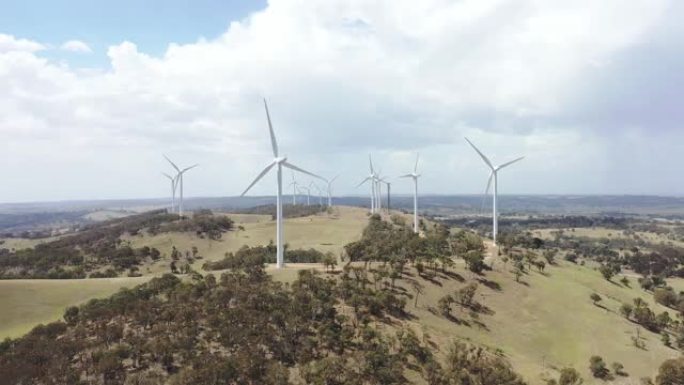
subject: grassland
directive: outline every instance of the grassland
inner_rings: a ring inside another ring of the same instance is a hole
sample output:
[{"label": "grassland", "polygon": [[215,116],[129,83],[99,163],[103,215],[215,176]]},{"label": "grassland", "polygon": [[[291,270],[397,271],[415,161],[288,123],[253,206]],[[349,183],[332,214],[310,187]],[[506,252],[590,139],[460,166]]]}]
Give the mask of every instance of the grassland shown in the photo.
[{"label": "grassland", "polygon": [[[218,242],[207,239],[201,239],[190,233],[167,233],[155,235],[143,234],[132,237],[123,237],[134,247],[148,246],[157,248],[165,255],[170,255],[173,246],[182,251],[191,250],[193,246],[197,248],[204,261],[212,261],[222,259],[227,252],[233,252],[245,245],[251,246],[264,245],[275,239],[275,222],[268,215],[234,214],[228,214],[236,223],[236,227],[241,225],[245,229],[226,233]],[[366,210],[349,207],[336,207],[331,214],[325,213],[306,217],[286,219],[284,223],[284,232],[286,241],[290,248],[315,248],[323,252],[331,251],[336,255],[340,254],[345,244],[358,239],[367,222]],[[169,261],[142,267],[141,272],[151,274],[170,271]],[[195,267],[198,270],[202,263],[197,263]]]},{"label": "grassland", "polygon": [[4,280],[0,281],[0,334],[0,339],[22,336],[37,324],[51,322],[61,318],[67,306],[83,303],[92,298],[107,296],[126,286],[131,287],[141,283],[148,279],[144,277],[138,278],[116,278],[77,280]]},{"label": "grassland", "polygon": [[[466,282],[445,277],[435,284],[422,280],[426,291],[418,298],[418,308],[408,305],[417,317],[412,322],[417,330],[427,331],[440,346],[445,346],[454,338],[461,338],[502,351],[520,373],[532,384],[543,384],[545,376],[557,377],[557,370],[563,367],[573,367],[581,372],[586,384],[604,383],[592,378],[588,368],[589,357],[600,354],[608,363],[619,362],[624,365],[630,377],[614,379],[616,384],[631,384],[645,376],[654,376],[659,365],[666,359],[679,356],[679,352],[663,345],[658,335],[640,328],[639,334],[646,345],[644,350],[634,347],[631,337],[637,335],[637,325],[623,318],[618,311],[622,303],[631,303],[634,298],[641,297],[657,314],[668,309],[654,303],[650,294],[640,289],[634,278],[630,288],[607,281],[596,271],[591,268],[563,262],[556,266],[547,267],[544,274],[534,271],[522,277],[521,283],[515,282],[510,266],[494,258],[494,269],[479,277],[467,271],[461,262],[454,269]],[[454,315],[467,323],[459,324],[433,312],[439,298],[464,286],[467,281],[477,281],[485,278],[491,285],[480,284],[477,299],[493,311],[491,315],[482,315],[474,322],[464,311],[455,310]],[[597,293],[604,299],[598,307],[589,299],[591,293]],[[406,291],[413,292],[407,284]]]},{"label": "grassland", "polygon": [[[637,335],[637,325],[623,318],[617,311],[622,303],[631,303],[635,297],[641,297],[657,314],[667,309],[654,303],[651,295],[640,289],[633,276],[630,287],[607,281],[594,268],[560,261],[557,266],[547,266],[544,274],[532,271],[522,277],[521,283],[515,282],[510,263],[506,265],[490,252],[487,262],[493,264],[493,270],[480,277],[468,271],[460,260],[452,270],[452,276],[440,275],[434,283],[418,277],[414,270],[409,270],[409,279],[419,280],[425,287],[425,292],[419,296],[417,308],[410,299],[406,308],[416,316],[408,321],[416,330],[429,333],[440,348],[445,348],[452,339],[464,339],[502,351],[515,367],[532,385],[543,384],[544,376],[557,377],[557,369],[570,366],[580,371],[587,385],[604,383],[592,378],[588,369],[589,356],[600,355],[609,363],[618,362],[623,364],[629,377],[615,379],[616,384],[638,383],[639,377],[654,376],[659,365],[666,359],[679,356],[679,352],[663,345],[659,336],[641,328],[639,334],[645,343],[645,349],[637,349],[630,338]],[[141,282],[153,275],[168,271],[168,264],[160,263],[141,269],[149,277],[62,281],[36,280],[14,281],[0,281],[0,337],[21,335],[38,323],[59,319],[66,306],[83,302],[90,298],[105,296],[124,286],[131,286]],[[198,238],[193,234],[175,234],[145,235],[126,238],[136,247],[146,245],[157,248],[168,256],[173,245],[182,250],[188,250],[195,246],[206,260],[216,260],[244,245],[266,244],[274,237],[275,223],[267,216],[251,215],[230,215],[244,230],[225,234],[219,242]],[[285,220],[286,241],[294,248],[314,248],[339,254],[345,244],[358,238],[367,221],[366,213],[363,209],[341,207],[333,213]],[[457,307],[453,313],[460,322],[455,322],[433,312],[440,297],[464,286],[468,280],[481,282],[476,299],[490,309],[492,313],[480,315],[477,320]],[[292,282],[300,269],[322,267],[313,264],[292,264],[279,271],[269,265],[268,270],[278,281]],[[603,299],[599,306],[594,305],[588,296],[597,292]],[[676,290],[684,289],[684,280],[670,280]],[[407,280],[399,283],[409,294],[413,292]],[[607,236],[606,230],[581,235]],[[622,233],[613,230],[611,237]]]}]

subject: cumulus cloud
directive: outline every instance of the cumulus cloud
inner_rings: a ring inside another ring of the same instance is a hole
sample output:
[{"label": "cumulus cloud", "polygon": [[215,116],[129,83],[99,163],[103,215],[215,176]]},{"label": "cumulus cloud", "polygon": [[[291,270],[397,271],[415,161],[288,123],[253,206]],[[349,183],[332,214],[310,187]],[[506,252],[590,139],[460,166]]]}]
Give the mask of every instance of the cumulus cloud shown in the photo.
[{"label": "cumulus cloud", "polygon": [[[479,192],[486,179],[479,160],[461,139],[466,134],[501,160],[523,153],[529,157],[501,179],[507,191],[529,193],[600,192],[655,193],[684,188],[669,181],[665,173],[648,176],[655,179],[645,184],[628,183],[627,171],[620,172],[614,165],[634,161],[633,168],[647,169],[653,163],[645,156],[635,158],[622,153],[666,118],[652,116],[635,97],[626,96],[620,78],[647,73],[666,83],[667,76],[649,62],[628,66],[623,59],[663,40],[663,29],[677,24],[673,3],[662,0],[556,2],[531,0],[395,1],[391,2],[272,0],[267,8],[231,25],[220,36],[183,45],[171,43],[160,58],[141,52],[133,42],[124,41],[107,49],[111,68],[88,72],[41,58],[38,43],[0,34],[0,136],[14,189],[0,191],[0,200],[156,196],[165,194],[163,179],[156,185],[149,178],[165,166],[159,154],[164,150],[188,162],[202,162],[188,195],[227,195],[239,193],[268,158],[269,146],[260,97],[268,97],[280,145],[297,163],[323,173],[344,172],[339,193],[354,193],[352,186],[365,169],[368,151],[374,153],[388,175],[403,173],[411,165],[414,151],[423,151],[424,190],[437,193]],[[634,80],[634,87],[644,89],[650,97],[663,97],[659,82]],[[60,175],[60,189],[36,190],[33,177],[55,178]],[[670,123],[658,139],[670,143],[683,138]],[[629,127],[632,138],[609,137],[607,126]],[[677,58],[684,50],[663,45],[660,51]],[[272,186],[263,182],[256,193],[272,193]],[[627,119],[619,111],[625,106],[638,117]],[[684,96],[670,85],[667,95]],[[602,100],[610,104],[606,111],[599,107]],[[674,160],[682,153],[670,147]]]},{"label": "cumulus cloud", "polygon": [[9,51],[18,52],[35,52],[43,50],[46,48],[43,44],[30,40],[17,38],[12,35],[4,34],[0,33],[0,53],[11,52]]},{"label": "cumulus cloud", "polygon": [[65,51],[83,53],[90,53],[93,51],[88,44],[82,41],[78,40],[70,40],[63,43],[59,48]]}]

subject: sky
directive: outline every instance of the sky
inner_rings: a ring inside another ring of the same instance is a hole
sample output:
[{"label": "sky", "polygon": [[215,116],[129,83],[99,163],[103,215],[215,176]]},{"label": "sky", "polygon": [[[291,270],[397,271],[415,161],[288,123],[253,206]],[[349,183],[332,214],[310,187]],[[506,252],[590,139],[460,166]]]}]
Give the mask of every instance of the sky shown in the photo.
[{"label": "sky", "polygon": [[[166,197],[170,185],[160,172],[171,172],[163,153],[181,165],[200,164],[185,177],[185,196],[237,196],[273,158],[262,98],[267,99],[281,153],[293,164],[328,178],[340,174],[333,188],[334,195],[365,194],[366,187],[356,187],[368,173],[368,155],[397,194],[412,193],[411,181],[396,177],[410,172],[419,153],[420,192],[428,194],[482,194],[489,174],[485,164],[463,138],[467,137],[497,164],[525,155],[525,159],[499,172],[499,191],[503,194],[631,194],[684,195],[681,165],[684,160],[684,2],[671,0],[579,0],[571,2],[548,0],[412,0],[128,1],[28,1],[0,3],[0,202]],[[249,194],[274,195],[275,174],[269,174]],[[308,184],[311,178],[297,176],[299,183]],[[283,177],[288,184],[293,175],[287,170]]]}]

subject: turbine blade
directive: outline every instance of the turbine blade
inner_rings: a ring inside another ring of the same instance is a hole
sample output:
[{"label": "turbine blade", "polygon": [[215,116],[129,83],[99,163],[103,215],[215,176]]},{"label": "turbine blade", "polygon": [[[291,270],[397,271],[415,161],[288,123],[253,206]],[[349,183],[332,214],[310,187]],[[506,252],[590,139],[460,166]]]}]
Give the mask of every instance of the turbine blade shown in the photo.
[{"label": "turbine blade", "polygon": [[371,174],[375,173],[374,172],[372,160],[371,154],[369,154],[369,163]]},{"label": "turbine blade", "polygon": [[268,113],[268,104],[266,104],[266,100],[264,97],[264,107],[266,110],[266,118],[268,121],[268,130],[271,135],[271,146],[273,149],[273,155],[276,159],[278,156],[278,142],[276,142],[275,133],[274,131],[273,133],[273,124],[271,124],[271,114]]},{"label": "turbine blade", "polygon": [[484,209],[485,201],[488,195],[492,180],[493,176],[494,176],[494,172],[491,172],[489,177],[483,197],[481,207],[481,212],[485,210]]},{"label": "turbine blade", "polygon": [[363,181],[356,186],[357,188],[364,184],[368,181],[372,179],[370,177],[366,177]]},{"label": "turbine blade", "polygon": [[282,163],[282,165],[296,171],[306,174],[321,180],[325,180],[323,177],[302,169],[286,161]]},{"label": "turbine blade", "polygon": [[488,166],[492,169],[494,169],[494,167],[488,158],[466,137],[465,139],[473,148],[481,157]]},{"label": "turbine blade", "polygon": [[413,177],[413,174],[407,174],[399,176],[399,178],[404,178]]},{"label": "turbine blade", "polygon": [[262,171],[255,179],[244,191],[240,196],[244,196],[261,178],[277,163],[273,162],[262,170]]},{"label": "turbine blade", "polygon": [[328,183],[331,184],[341,175],[339,174],[336,175],[336,176],[331,179]]},{"label": "turbine blade", "polygon": [[505,167],[521,160],[524,159],[524,155],[523,157],[520,157],[513,160],[505,163],[497,167],[497,170],[499,170]]},{"label": "turbine blade", "polygon": [[417,173],[417,169],[419,160],[419,154],[417,154],[414,168],[414,173]]},{"label": "turbine blade", "polygon": [[163,173],[162,171],[162,175],[166,177],[172,181],[176,180],[174,179],[176,178],[172,177],[166,173]]},{"label": "turbine blade", "polygon": [[188,167],[187,167],[180,172],[181,174],[186,172],[187,171],[188,171],[199,166],[199,164],[195,164],[195,165]]},{"label": "turbine blade", "polygon": [[178,172],[180,172],[180,170],[178,166],[173,162],[164,154],[163,155],[163,156],[172,166]]}]

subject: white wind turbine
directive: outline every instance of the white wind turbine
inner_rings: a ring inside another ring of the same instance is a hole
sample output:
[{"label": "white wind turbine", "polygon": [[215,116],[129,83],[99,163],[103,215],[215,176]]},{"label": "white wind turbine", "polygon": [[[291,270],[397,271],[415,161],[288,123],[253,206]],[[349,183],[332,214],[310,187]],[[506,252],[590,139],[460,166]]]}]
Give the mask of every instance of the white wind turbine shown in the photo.
[{"label": "white wind turbine", "polygon": [[164,154],[164,157],[172,166],[177,172],[176,179],[176,184],[180,186],[179,201],[179,208],[178,212],[180,217],[184,216],[183,215],[183,208],[184,186],[183,182],[184,178],[184,174],[188,171],[198,166],[198,164],[188,167],[181,169]]},{"label": "white wind turbine", "polygon": [[378,172],[375,177],[374,181],[375,185],[375,191],[376,193],[375,198],[376,202],[375,207],[377,212],[381,214],[382,206],[382,184],[381,186],[382,180],[380,174],[380,172]]},{"label": "white wind turbine", "polygon": [[175,210],[175,205],[176,207],[175,200],[177,182],[176,178],[173,177],[166,173],[162,173],[165,177],[169,179],[171,183],[171,200],[170,213],[173,213]]},{"label": "white wind turbine", "polygon": [[317,192],[319,201],[319,206],[323,206],[323,192],[321,188],[316,184],[312,182],[311,182],[310,186],[314,188]]},{"label": "white wind turbine", "polygon": [[387,187],[387,198],[386,203],[387,205],[386,210],[389,215],[391,208],[391,182],[389,182],[385,179],[382,179],[381,182],[385,184]]},{"label": "white wind turbine", "polygon": [[291,185],[293,189],[293,205],[296,205],[297,203],[296,197],[297,197],[298,188],[299,184],[297,182],[295,178],[294,173],[292,173],[292,182],[290,183],[290,187]]},{"label": "white wind turbine", "polygon": [[369,153],[369,160],[370,174],[356,187],[359,187],[370,180],[370,184],[371,188],[370,194],[371,202],[371,214],[375,213],[376,203],[376,186],[375,182],[377,177],[374,171],[371,155]]},{"label": "white wind turbine", "polygon": [[298,188],[301,192],[302,190],[306,191],[307,201],[307,206],[310,206],[310,200],[311,194],[310,187],[304,186],[299,186]]},{"label": "white wind turbine", "polygon": [[417,173],[417,168],[419,159],[419,155],[417,154],[413,172],[409,174],[403,175],[400,177],[407,178],[412,178],[414,183],[414,232],[418,233],[418,180],[421,175]]},{"label": "white wind turbine", "polygon": [[332,184],[339,176],[339,174],[338,174],[330,180],[326,180],[327,186],[327,193],[328,207],[332,207]]},{"label": "white wind turbine", "polygon": [[497,166],[494,166],[486,156],[467,138],[465,138],[466,140],[481,157],[483,160],[491,170],[485,192],[485,197],[488,193],[493,178],[494,183],[493,188],[493,230],[492,232],[494,245],[497,245],[498,222],[497,200],[498,192],[498,171],[505,167],[510,165],[523,159],[523,156]]},{"label": "white wind turbine", "polygon": [[274,159],[269,165],[265,167],[255,179],[245,190],[240,196],[243,196],[266,174],[275,166],[277,170],[276,221],[276,243],[277,247],[276,260],[277,268],[284,267],[283,231],[282,200],[282,168],[283,166],[302,173],[324,180],[322,177],[304,170],[288,162],[286,156],[279,156],[278,147],[265,98],[264,105],[268,123],[271,142]]}]

